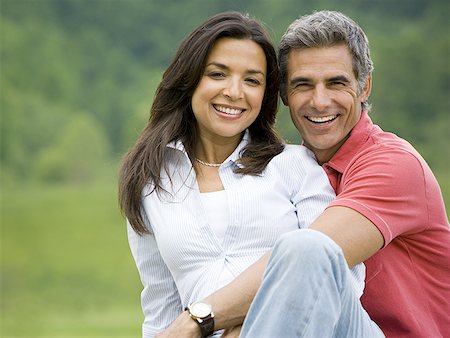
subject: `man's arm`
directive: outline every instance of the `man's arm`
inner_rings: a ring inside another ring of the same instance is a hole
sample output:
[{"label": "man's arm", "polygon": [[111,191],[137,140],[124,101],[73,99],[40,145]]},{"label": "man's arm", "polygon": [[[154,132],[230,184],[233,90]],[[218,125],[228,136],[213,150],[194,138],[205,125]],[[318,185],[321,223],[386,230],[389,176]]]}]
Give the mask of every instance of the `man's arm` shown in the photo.
[{"label": "man's arm", "polygon": [[[382,247],[384,242],[383,237],[375,225],[364,216],[350,208],[338,206],[327,208],[309,228],[323,232],[331,238],[342,248],[349,266],[352,267],[370,257]],[[232,282],[209,296],[205,301],[211,304],[215,315],[215,329],[229,328],[241,324],[260,285],[262,278],[270,253],[266,253],[261,259],[247,269]],[[185,312],[168,328],[167,332],[172,332],[180,337],[180,332],[184,332],[187,337],[199,337],[200,332],[197,324]]]},{"label": "man's arm", "polygon": [[350,268],[359,263],[364,261],[381,249],[384,243],[384,239],[381,233],[375,225],[368,219],[356,211],[350,208],[338,206],[334,206],[326,209],[313,223],[309,228],[320,231],[328,236],[336,242],[342,249],[348,264]]},{"label": "man's arm", "polygon": [[[213,310],[215,317],[215,330],[233,327],[242,324],[255,295],[261,283],[264,271],[271,253],[269,252],[264,255],[256,262],[248,268],[229,284],[210,295],[204,301],[212,305]],[[156,337],[200,337],[200,330],[198,324],[190,318],[188,313],[185,311],[162,333]]]},{"label": "man's arm", "polygon": [[212,305],[215,316],[215,325],[216,329],[230,328],[237,325],[242,324],[255,295],[261,283],[264,272],[271,252],[267,252],[255,263],[248,268],[230,283],[207,297],[205,301]]}]

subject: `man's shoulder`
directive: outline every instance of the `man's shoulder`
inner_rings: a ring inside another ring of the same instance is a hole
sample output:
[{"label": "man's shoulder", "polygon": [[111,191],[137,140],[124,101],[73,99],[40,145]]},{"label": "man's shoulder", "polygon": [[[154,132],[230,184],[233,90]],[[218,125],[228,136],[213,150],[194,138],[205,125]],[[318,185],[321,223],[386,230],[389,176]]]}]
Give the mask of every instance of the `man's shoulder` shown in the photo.
[{"label": "man's shoulder", "polygon": [[374,144],[385,145],[396,148],[414,149],[412,145],[405,139],[398,135],[394,133],[382,130],[378,128],[372,131],[369,136],[369,140],[371,140]]},{"label": "man's shoulder", "polygon": [[348,156],[354,159],[363,156],[370,156],[378,153],[382,153],[387,156],[392,153],[393,154],[398,155],[399,152],[403,152],[417,158],[421,158],[420,154],[415,149],[409,142],[397,134],[383,130],[377,125],[373,123],[367,113],[363,113],[359,122],[353,129],[348,140],[344,143],[343,148],[348,147],[353,148],[343,152],[344,157]]},{"label": "man's shoulder", "polygon": [[390,132],[379,131],[370,135],[367,141],[355,155],[352,160],[353,163],[370,159],[374,162],[375,159],[379,158],[387,164],[401,165],[404,162],[408,164],[420,164],[421,167],[424,163],[424,159],[414,147],[406,140]]}]

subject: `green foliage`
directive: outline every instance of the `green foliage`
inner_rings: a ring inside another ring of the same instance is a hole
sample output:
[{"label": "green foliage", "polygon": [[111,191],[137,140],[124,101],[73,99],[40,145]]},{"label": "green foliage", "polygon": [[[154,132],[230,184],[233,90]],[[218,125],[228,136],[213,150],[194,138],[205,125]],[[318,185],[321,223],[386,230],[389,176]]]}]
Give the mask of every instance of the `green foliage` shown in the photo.
[{"label": "green foliage", "polygon": [[107,140],[103,130],[93,118],[85,114],[79,114],[70,119],[68,123],[62,128],[54,143],[43,150],[37,158],[35,171],[38,178],[46,182],[87,182],[95,178],[98,171],[102,169],[103,165],[107,160],[107,154],[109,153]]},{"label": "green foliage", "polygon": [[[375,64],[372,117],[381,126],[406,138],[425,154],[432,167],[440,170],[446,166],[446,157],[440,155],[447,147],[435,149],[435,140],[444,145],[448,140],[448,135],[442,127],[437,134],[433,127],[436,123],[448,125],[450,74],[449,59],[450,39],[447,20],[448,6],[446,1],[437,0],[431,1],[420,0],[393,3],[389,1],[351,0],[341,4],[327,0],[306,0],[301,2],[288,0],[210,2],[206,0],[193,0],[184,3],[155,0],[80,1],[66,0],[2,0],[0,15],[1,62],[0,83],[1,136],[0,151],[2,175],[10,180],[59,178],[63,180],[71,175],[53,172],[65,159],[58,143],[61,133],[76,112],[83,112],[93,119],[101,135],[106,135],[105,157],[114,162],[133,142],[147,120],[153,94],[163,70],[168,64],[180,42],[198,23],[214,13],[226,10],[238,10],[265,22],[276,44],[289,23],[299,15],[323,8],[340,10],[354,17],[365,29],[371,42]],[[292,140],[300,140],[283,108],[280,113],[278,126],[283,135]]]}]

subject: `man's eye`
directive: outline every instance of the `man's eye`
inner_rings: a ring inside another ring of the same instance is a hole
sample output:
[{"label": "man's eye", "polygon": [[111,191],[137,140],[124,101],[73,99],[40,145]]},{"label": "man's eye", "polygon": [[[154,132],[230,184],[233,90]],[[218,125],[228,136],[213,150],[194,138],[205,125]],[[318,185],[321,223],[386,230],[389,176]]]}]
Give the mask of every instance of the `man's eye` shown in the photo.
[{"label": "man's eye", "polygon": [[336,86],[345,86],[345,83],[341,81],[333,81],[331,84],[331,85]]},{"label": "man's eye", "polygon": [[304,82],[297,82],[299,83],[294,83],[293,86],[293,88],[306,88],[310,85],[308,83]]}]

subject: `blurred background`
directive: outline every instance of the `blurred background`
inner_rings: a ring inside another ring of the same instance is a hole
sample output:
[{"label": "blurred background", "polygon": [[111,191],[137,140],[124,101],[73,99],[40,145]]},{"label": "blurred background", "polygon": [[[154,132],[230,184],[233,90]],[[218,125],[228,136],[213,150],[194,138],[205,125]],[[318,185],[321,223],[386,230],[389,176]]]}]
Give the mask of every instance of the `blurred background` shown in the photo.
[{"label": "blurred background", "polygon": [[[142,318],[140,307],[140,282],[127,243],[125,223],[117,207],[117,174],[120,157],[131,146],[146,122],[155,89],[180,42],[191,30],[210,15],[227,10],[243,11],[266,24],[276,44],[288,25],[299,15],[318,9],[340,10],[354,18],[363,28],[369,37],[375,67],[372,96],[372,119],[385,130],[394,132],[408,140],[421,152],[435,173],[441,185],[448,212],[450,200],[450,122],[450,43],[449,2],[445,0],[353,0],[341,1],[309,0],[223,1],[201,0],[179,1],[160,0],[0,0],[0,165],[1,219],[0,332],[3,337],[139,337]],[[281,107],[276,125],[289,142],[297,143],[301,141],[292,125],[286,107]]]}]

